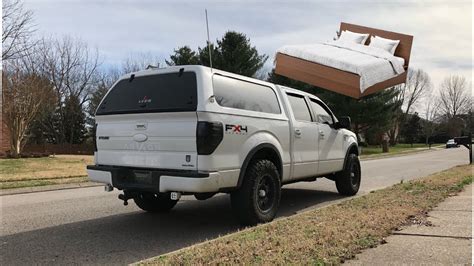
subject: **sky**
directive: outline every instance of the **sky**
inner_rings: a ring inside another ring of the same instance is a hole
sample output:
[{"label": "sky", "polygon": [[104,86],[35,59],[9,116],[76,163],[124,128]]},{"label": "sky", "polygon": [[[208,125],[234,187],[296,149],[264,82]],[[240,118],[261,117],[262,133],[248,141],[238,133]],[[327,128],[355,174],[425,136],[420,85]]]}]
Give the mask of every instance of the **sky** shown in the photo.
[{"label": "sky", "polygon": [[135,54],[150,54],[164,62],[176,47],[187,45],[194,49],[204,46],[207,40],[204,8],[208,10],[211,42],[221,38],[227,30],[232,30],[245,33],[259,52],[270,55],[264,70],[271,70],[275,53],[279,47],[289,44],[309,44],[333,39],[341,21],[413,35],[414,40],[410,62],[411,67],[424,69],[430,76],[436,89],[444,78],[452,74],[463,75],[470,83],[472,79],[473,30],[472,17],[473,10],[472,1],[343,1],[222,1],[198,0],[194,1],[102,0],[24,0],[26,8],[33,10],[37,29],[36,34],[57,37],[68,35],[83,40],[92,48],[97,48],[100,54],[102,67],[119,66],[125,58]]}]

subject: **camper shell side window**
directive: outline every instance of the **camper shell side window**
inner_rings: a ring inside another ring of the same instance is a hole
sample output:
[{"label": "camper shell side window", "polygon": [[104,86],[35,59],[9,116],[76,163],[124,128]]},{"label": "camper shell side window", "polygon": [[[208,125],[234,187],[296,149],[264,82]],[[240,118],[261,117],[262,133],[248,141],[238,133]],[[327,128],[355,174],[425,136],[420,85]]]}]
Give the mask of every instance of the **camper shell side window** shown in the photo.
[{"label": "camper shell side window", "polygon": [[281,111],[277,96],[275,92],[271,87],[259,84],[225,76],[217,74],[213,75],[213,81],[214,95],[217,102],[220,106],[229,108],[240,109],[259,112],[276,114],[280,114]]}]

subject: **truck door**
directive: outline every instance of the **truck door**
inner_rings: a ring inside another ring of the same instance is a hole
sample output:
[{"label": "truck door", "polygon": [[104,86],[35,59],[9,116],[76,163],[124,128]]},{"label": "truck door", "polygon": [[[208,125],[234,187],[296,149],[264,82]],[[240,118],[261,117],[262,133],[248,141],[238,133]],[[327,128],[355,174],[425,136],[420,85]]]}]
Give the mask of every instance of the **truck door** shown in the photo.
[{"label": "truck door", "polygon": [[293,144],[292,146],[293,162],[292,179],[297,179],[307,177],[315,176],[318,170],[318,125],[312,122],[312,116],[307,102],[304,96],[293,92],[286,92],[291,109],[293,125],[291,136]]},{"label": "truck door", "polygon": [[345,155],[343,139],[344,139],[343,132],[340,130],[334,128],[335,119],[327,107],[320,101],[310,97],[310,104],[318,127],[319,159],[319,163],[318,174],[323,174],[330,173],[341,170]]}]

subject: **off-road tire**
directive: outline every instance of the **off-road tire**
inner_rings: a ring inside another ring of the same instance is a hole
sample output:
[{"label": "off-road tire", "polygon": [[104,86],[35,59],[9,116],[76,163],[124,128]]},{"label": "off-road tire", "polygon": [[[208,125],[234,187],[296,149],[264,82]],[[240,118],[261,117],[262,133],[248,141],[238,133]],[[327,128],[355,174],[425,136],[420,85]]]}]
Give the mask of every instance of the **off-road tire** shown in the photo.
[{"label": "off-road tire", "polygon": [[170,200],[170,193],[139,193],[134,199],[135,204],[140,208],[145,211],[154,213],[163,212],[168,212],[177,204],[178,200]]},{"label": "off-road tire", "polygon": [[255,225],[255,224],[268,222],[273,220],[277,212],[279,206],[281,193],[281,184],[279,172],[276,167],[271,161],[263,159],[259,159],[251,162],[248,167],[241,186],[237,191],[231,193],[231,203],[233,211],[236,217],[242,225]]},{"label": "off-road tire", "polygon": [[344,169],[336,174],[335,179],[337,189],[340,195],[348,196],[352,196],[357,194],[360,186],[361,176],[361,168],[359,159],[356,154],[350,154],[346,161]]}]

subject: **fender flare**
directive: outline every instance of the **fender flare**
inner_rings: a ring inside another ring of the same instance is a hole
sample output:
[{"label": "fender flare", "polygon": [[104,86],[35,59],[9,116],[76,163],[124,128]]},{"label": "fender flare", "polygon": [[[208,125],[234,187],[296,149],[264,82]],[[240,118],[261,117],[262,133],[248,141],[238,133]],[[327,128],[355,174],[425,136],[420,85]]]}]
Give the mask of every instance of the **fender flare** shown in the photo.
[{"label": "fender flare", "polygon": [[355,143],[351,143],[347,149],[344,161],[344,168],[342,169],[346,169],[347,163],[349,156],[350,153],[351,155],[351,151],[354,147],[356,150],[356,155],[359,156],[359,154],[358,145]]},{"label": "fender flare", "polygon": [[283,165],[281,155],[278,150],[273,144],[267,143],[263,143],[256,146],[250,150],[245,159],[240,170],[239,177],[236,189],[240,188],[244,179],[246,171],[250,162],[256,153],[265,148],[268,148],[273,150],[278,157],[278,164],[280,165],[276,165],[276,166],[280,173],[280,180],[282,177]]}]

